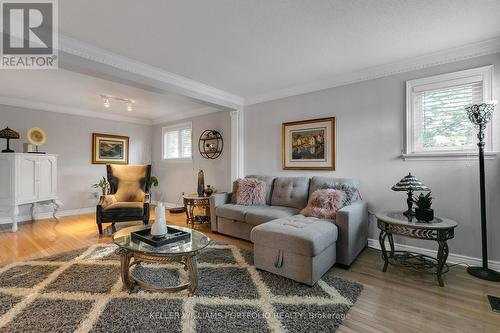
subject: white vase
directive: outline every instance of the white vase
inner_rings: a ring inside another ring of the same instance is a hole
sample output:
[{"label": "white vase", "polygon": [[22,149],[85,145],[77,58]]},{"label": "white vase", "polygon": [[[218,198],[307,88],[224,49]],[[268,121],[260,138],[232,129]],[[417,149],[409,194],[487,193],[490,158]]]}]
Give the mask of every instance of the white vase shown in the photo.
[{"label": "white vase", "polygon": [[162,202],[158,203],[155,209],[155,221],[152,226],[151,229],[151,235],[155,238],[160,238],[164,236],[167,232],[167,228],[165,214],[165,208]]}]

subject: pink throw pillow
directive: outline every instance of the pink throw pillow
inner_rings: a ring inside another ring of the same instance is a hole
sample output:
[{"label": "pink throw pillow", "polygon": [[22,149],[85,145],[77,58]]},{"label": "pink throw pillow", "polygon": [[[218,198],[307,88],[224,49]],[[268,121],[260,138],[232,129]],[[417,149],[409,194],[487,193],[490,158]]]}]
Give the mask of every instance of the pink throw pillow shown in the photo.
[{"label": "pink throw pillow", "polygon": [[321,189],[313,192],[309,200],[308,204],[301,212],[302,215],[309,217],[314,217],[326,219],[336,219],[337,211],[342,208],[342,204],[343,194],[341,191],[332,189]]},{"label": "pink throw pillow", "polygon": [[265,205],[266,184],[265,182],[257,179],[251,178],[244,178],[239,181],[238,188],[236,194],[236,204],[249,206],[252,205]]}]

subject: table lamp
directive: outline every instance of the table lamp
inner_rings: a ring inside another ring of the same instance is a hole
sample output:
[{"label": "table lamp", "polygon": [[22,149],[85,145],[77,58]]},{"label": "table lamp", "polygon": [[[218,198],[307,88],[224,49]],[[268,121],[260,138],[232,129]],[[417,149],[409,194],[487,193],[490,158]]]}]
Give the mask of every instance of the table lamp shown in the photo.
[{"label": "table lamp", "polygon": [[6,128],[0,131],[0,138],[8,139],[7,140],[7,145],[6,149],[2,150],[2,153],[12,153],[15,151],[10,149],[10,139],[19,139],[20,137],[19,133],[13,130],[8,127],[6,127]]},{"label": "table lamp", "polygon": [[393,191],[407,191],[408,196],[407,200],[408,210],[403,213],[405,216],[410,217],[414,215],[412,208],[413,204],[413,191],[430,191],[430,189],[426,186],[414,176],[410,173],[402,179],[395,185],[392,188]]},{"label": "table lamp", "polygon": [[485,144],[484,139],[485,135],[484,132],[486,125],[490,120],[496,104],[496,101],[483,102],[485,103],[472,104],[465,107],[469,119],[478,129],[477,137],[479,141],[477,144],[479,148],[479,161],[480,183],[481,224],[482,246],[482,267],[468,267],[467,272],[472,275],[481,279],[492,281],[500,282],[500,273],[488,268],[487,239],[486,203],[485,184],[484,151]]}]

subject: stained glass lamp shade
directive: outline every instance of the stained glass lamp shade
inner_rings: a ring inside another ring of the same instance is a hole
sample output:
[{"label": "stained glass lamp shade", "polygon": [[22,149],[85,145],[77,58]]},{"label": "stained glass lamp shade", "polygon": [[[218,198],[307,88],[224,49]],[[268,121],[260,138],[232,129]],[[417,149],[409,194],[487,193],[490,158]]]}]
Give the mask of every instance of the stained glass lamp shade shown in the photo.
[{"label": "stained glass lamp shade", "polygon": [[423,183],[410,173],[402,179],[396,184],[392,188],[393,191],[405,191],[408,193],[407,204],[409,209],[402,214],[413,217],[414,213],[412,209],[413,203],[413,191],[430,191],[430,188],[423,184]]},{"label": "stained glass lamp shade", "polygon": [[20,137],[19,133],[13,130],[8,127],[6,127],[6,128],[0,131],[0,138],[8,139],[7,140],[7,145],[6,149],[2,150],[2,153],[11,153],[15,151],[13,150],[11,150],[10,147],[10,139],[19,139]]}]

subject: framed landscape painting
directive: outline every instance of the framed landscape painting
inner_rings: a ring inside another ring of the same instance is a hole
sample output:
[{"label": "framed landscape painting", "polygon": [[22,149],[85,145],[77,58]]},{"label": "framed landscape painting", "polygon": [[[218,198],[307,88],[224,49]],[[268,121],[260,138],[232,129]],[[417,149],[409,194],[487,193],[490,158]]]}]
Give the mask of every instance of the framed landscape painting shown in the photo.
[{"label": "framed landscape painting", "polygon": [[92,135],[92,164],[128,164],[129,158],[129,138],[130,137],[104,134],[94,133]]},{"label": "framed landscape painting", "polygon": [[282,123],[282,167],[286,170],[335,170],[335,152],[336,138],[335,117]]}]

